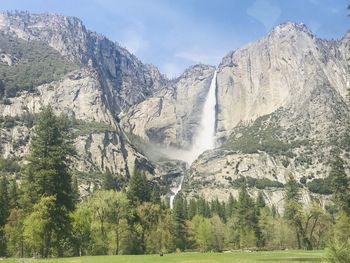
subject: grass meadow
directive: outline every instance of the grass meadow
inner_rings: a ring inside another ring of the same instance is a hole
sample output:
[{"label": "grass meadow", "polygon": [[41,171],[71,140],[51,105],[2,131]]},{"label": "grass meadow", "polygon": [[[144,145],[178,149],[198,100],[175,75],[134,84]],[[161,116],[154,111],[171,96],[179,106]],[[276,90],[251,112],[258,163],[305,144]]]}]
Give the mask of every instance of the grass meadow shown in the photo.
[{"label": "grass meadow", "polygon": [[31,263],[29,262],[38,263],[118,263],[160,263],[164,262],[171,263],[237,263],[253,263],[257,262],[266,263],[300,263],[323,262],[322,260],[324,256],[324,251],[267,251],[265,252],[238,252],[216,253],[182,253],[166,254],[162,257],[158,255],[140,255],[118,256],[89,256],[69,258],[41,259],[14,259],[16,258],[5,259],[0,262],[4,263]]}]

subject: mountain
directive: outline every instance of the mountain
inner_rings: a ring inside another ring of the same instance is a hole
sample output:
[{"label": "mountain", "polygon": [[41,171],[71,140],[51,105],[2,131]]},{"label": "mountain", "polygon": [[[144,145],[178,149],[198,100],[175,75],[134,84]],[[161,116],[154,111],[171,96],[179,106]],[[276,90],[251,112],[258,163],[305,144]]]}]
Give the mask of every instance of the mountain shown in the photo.
[{"label": "mountain", "polygon": [[[350,149],[345,142],[350,114],[347,93],[350,83],[350,32],[340,40],[326,40],[317,38],[305,25],[288,22],[277,26],[266,36],[227,54],[217,68],[206,65],[195,65],[187,69],[177,79],[169,80],[154,66],[144,64],[125,49],[101,35],[87,30],[79,19],[55,14],[31,14],[26,12],[0,13],[0,80],[0,147],[2,158],[16,158],[22,161],[26,153],[31,131],[35,121],[35,115],[44,105],[51,105],[56,112],[67,114],[71,120],[78,154],[72,165],[87,189],[91,182],[98,182],[94,175],[110,169],[114,174],[127,180],[132,174],[135,167],[146,172],[149,179],[158,181],[163,187],[163,193],[171,194],[171,187],[181,182],[180,178],[185,177],[182,193],[189,197],[204,195],[208,199],[215,198],[226,199],[230,193],[237,194],[237,187],[246,179],[253,195],[262,189],[269,204],[281,204],[283,200],[283,186],[290,175],[298,179],[303,186],[305,202],[311,199],[326,200],[328,192],[322,190],[327,181],[331,151],[338,146],[346,157]],[[187,170],[185,162],[171,159],[182,159],[191,148],[200,128],[203,107],[216,69],[217,74],[216,81],[216,126],[217,149],[205,151]]]},{"label": "mountain", "polygon": [[274,28],[269,35],[228,54],[222,61],[218,69],[217,80],[217,136],[223,144],[218,149],[204,154],[192,165],[187,182],[187,194],[192,195],[217,196],[223,199],[227,198],[229,193],[237,195],[237,187],[244,177],[252,187],[252,193],[256,194],[260,190],[264,191],[266,199],[272,204],[283,203],[283,185],[291,174],[304,186],[304,201],[312,199],[325,199],[318,194],[328,194],[329,186],[327,182],[331,152],[335,147],[339,147],[348,163],[349,145],[343,142],[347,136],[346,128],[349,123],[350,115],[347,94],[350,86],[349,49],[349,33],[340,41],[331,41],[319,39],[310,32],[304,24],[285,23]]}]

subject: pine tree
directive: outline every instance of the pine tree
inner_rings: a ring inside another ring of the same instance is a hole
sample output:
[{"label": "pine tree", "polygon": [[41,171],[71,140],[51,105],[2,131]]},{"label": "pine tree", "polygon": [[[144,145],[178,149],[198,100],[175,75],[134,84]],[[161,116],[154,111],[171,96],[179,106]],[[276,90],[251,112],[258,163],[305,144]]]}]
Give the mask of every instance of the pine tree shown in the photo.
[{"label": "pine tree", "polygon": [[9,215],[9,204],[8,187],[8,183],[7,176],[3,175],[0,180],[0,256],[6,256],[6,247],[5,236],[4,227],[7,221],[7,219]]},{"label": "pine tree", "polygon": [[350,185],[349,180],[345,172],[344,163],[343,159],[339,156],[339,152],[334,154],[334,159],[331,165],[331,170],[329,176],[331,178],[332,182],[333,196],[333,200],[335,204],[339,211],[343,211],[344,212],[349,216],[350,216]]},{"label": "pine tree", "polygon": [[246,244],[250,244],[254,241],[256,246],[260,246],[260,229],[258,223],[258,217],[256,211],[256,206],[253,199],[250,197],[246,187],[245,182],[241,187],[239,194],[238,204],[237,211],[238,222],[240,230],[241,235],[240,236],[240,241],[241,245],[245,246]]},{"label": "pine tree", "polygon": [[130,180],[128,188],[127,193],[128,198],[134,203],[141,203],[150,201],[150,190],[148,182],[144,173],[142,173],[136,169],[135,168],[133,175]]},{"label": "pine tree", "polygon": [[160,206],[161,202],[160,188],[158,184],[154,183],[154,184],[151,191],[150,196],[150,201],[155,204],[159,204]]},{"label": "pine tree", "polygon": [[174,200],[173,213],[175,225],[175,233],[176,247],[182,250],[187,248],[186,247],[187,241],[186,234],[186,230],[185,219],[186,221],[184,209],[184,204],[183,200],[181,196],[177,195]]},{"label": "pine tree", "polygon": [[192,219],[197,213],[197,203],[195,199],[190,199],[188,206],[187,213],[187,218],[188,220],[192,220]]},{"label": "pine tree", "polygon": [[256,203],[257,208],[260,209],[266,207],[266,204],[265,199],[262,192],[260,191],[258,194],[257,198]]},{"label": "pine tree", "polygon": [[116,182],[115,178],[114,178],[112,173],[111,173],[108,168],[107,171],[103,174],[102,189],[105,190],[115,190],[116,188]]},{"label": "pine tree", "polygon": [[30,152],[27,158],[29,164],[25,167],[24,182],[24,207],[28,210],[41,199],[42,196],[55,196],[57,205],[62,206],[68,211],[72,211],[74,207],[74,195],[72,189],[71,177],[69,170],[70,157],[75,153],[69,136],[67,120],[63,117],[57,117],[53,112],[52,107],[46,107],[39,115],[30,146]]},{"label": "pine tree", "polygon": [[[55,227],[50,235],[52,238],[49,243],[48,251],[54,250],[59,256],[63,254],[63,249],[62,244],[65,243],[70,234],[70,222],[69,213],[74,209],[75,203],[75,194],[72,188],[72,181],[69,168],[70,160],[74,152],[69,132],[69,124],[66,118],[56,116],[51,107],[47,107],[40,113],[37,121],[29,148],[30,152],[27,158],[28,163],[25,167],[23,185],[23,193],[22,203],[23,207],[27,213],[31,213],[34,205],[44,200],[43,197],[51,196],[49,204],[54,203],[55,208],[51,214]],[[38,205],[36,209],[44,206]],[[39,215],[42,211],[36,211]],[[48,255],[46,250],[44,256]]]},{"label": "pine tree", "polygon": [[9,186],[8,195],[9,193],[9,207],[10,209],[17,208],[18,206],[18,197],[19,193],[18,192],[18,188],[17,183],[15,177],[14,179],[10,181]]},{"label": "pine tree", "polygon": [[234,198],[232,194],[233,193],[230,193],[226,209],[226,217],[227,219],[232,217],[235,212],[235,211],[237,207],[237,202]]},{"label": "pine tree", "polygon": [[300,189],[298,184],[294,177],[290,176],[290,177],[286,185],[285,192],[286,197],[285,202],[285,208],[284,215],[290,224],[294,227],[298,243],[299,250],[302,246],[303,233],[302,216],[302,205],[300,202]]},{"label": "pine tree", "polygon": [[0,227],[4,226],[6,223],[7,218],[9,215],[10,206],[9,202],[10,203],[8,190],[9,184],[7,177],[4,175],[3,174],[0,180]]}]

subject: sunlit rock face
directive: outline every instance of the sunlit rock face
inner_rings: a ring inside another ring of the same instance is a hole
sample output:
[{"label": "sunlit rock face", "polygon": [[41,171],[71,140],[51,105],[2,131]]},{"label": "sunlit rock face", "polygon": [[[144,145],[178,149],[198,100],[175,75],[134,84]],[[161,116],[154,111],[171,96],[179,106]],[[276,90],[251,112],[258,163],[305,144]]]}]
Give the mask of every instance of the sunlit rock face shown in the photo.
[{"label": "sunlit rock face", "polygon": [[106,100],[110,109],[116,114],[132,105],[136,104],[153,95],[154,91],[160,89],[166,82],[165,77],[161,75],[157,68],[151,65],[145,65],[133,55],[116,43],[97,33],[87,30],[80,19],[56,14],[32,14],[25,12],[5,13],[0,13],[0,31],[28,41],[39,41],[49,45],[59,52],[63,56],[74,62],[80,63],[85,66],[89,66],[97,70],[100,79],[104,100]]},{"label": "sunlit rock face", "polygon": [[[266,37],[251,43],[227,55],[219,66],[217,78],[217,91],[218,122],[217,134],[223,144],[220,149],[206,152],[195,161],[190,169],[185,188],[189,196],[217,196],[222,199],[228,198],[229,193],[237,194],[236,180],[245,177],[275,181],[285,183],[289,176],[295,177],[298,181],[303,181],[304,200],[326,200],[327,196],[310,193],[306,184],[317,178],[324,178],[328,176],[332,149],[339,147],[345,160],[348,161],[349,148],[344,141],[347,133],[346,128],[350,120],[349,102],[346,97],[347,91],[350,87],[349,42],[349,34],[339,41],[329,41],[316,38],[304,25],[289,23],[278,26]],[[283,204],[283,188],[265,186],[262,190],[271,204]],[[250,191],[255,194],[259,189],[253,186]]]},{"label": "sunlit rock face", "polygon": [[280,107],[295,105],[299,106],[301,101],[305,101],[320,82],[326,83],[335,89],[344,99],[349,85],[349,75],[345,50],[343,42],[329,41],[316,38],[303,24],[286,23],[275,27],[271,33],[262,39],[253,42],[228,54],[222,61],[219,67],[217,79],[218,91],[218,126],[217,131],[219,137],[226,138],[238,123],[254,120],[258,117],[272,113]]}]

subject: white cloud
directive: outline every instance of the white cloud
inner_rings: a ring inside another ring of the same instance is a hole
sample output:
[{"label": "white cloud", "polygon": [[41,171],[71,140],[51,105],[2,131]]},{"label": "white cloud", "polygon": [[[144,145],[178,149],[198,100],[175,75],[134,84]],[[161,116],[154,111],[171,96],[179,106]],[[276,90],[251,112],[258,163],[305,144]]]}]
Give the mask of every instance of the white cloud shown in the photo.
[{"label": "white cloud", "polygon": [[223,55],[224,54],[213,54],[209,52],[205,53],[192,51],[183,51],[176,53],[174,56],[178,58],[184,59],[192,62],[197,63],[211,64],[216,65],[219,61]]},{"label": "white cloud", "polygon": [[122,38],[119,43],[132,53],[137,55],[138,53],[148,47],[149,43],[149,42],[142,37],[142,34],[137,32],[133,30],[126,30],[124,34],[123,33]]},{"label": "white cloud", "polygon": [[246,13],[261,23],[265,26],[266,31],[270,31],[273,26],[281,14],[281,9],[276,1],[270,0],[256,0],[253,5],[248,8]]},{"label": "white cloud", "polygon": [[178,76],[182,73],[183,70],[183,66],[175,63],[169,62],[170,63],[166,63],[161,66],[161,71],[165,73],[168,78],[174,78]]}]

